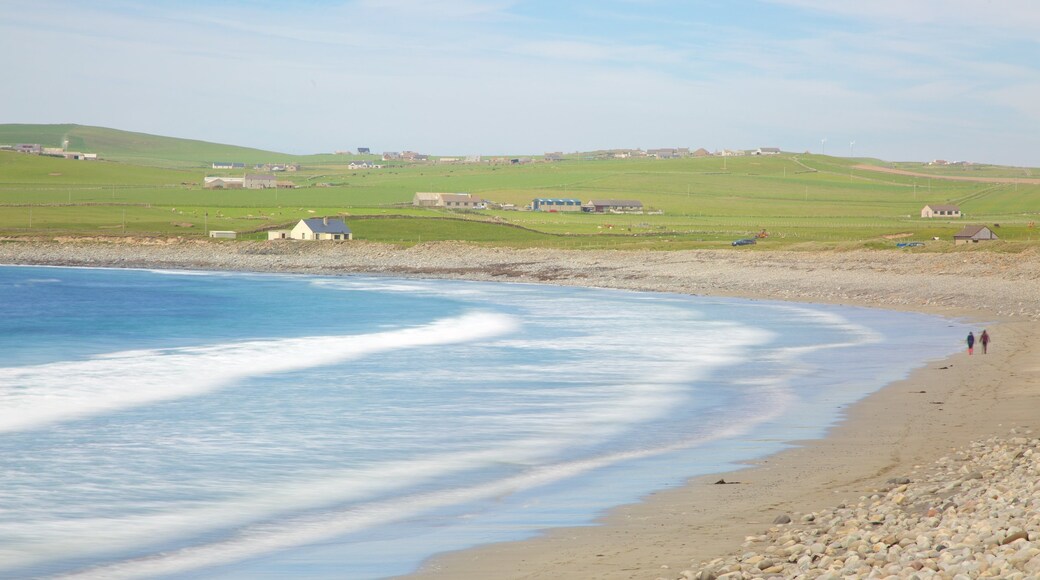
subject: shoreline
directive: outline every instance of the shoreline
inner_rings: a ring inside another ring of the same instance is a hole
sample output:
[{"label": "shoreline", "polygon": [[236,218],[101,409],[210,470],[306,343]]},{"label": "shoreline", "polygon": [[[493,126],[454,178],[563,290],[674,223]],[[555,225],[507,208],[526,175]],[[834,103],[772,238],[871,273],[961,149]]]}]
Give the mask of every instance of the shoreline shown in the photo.
[{"label": "shoreline", "polygon": [[[759,299],[790,300],[915,311],[985,322],[995,338],[991,354],[969,358],[963,353],[931,363],[849,407],[823,439],[791,443],[796,446],[750,464],[747,469],[691,479],[683,486],[655,493],[638,503],[614,508],[589,527],[552,529],[532,539],[477,547],[435,556],[410,578],[675,578],[701,561],[741,552],[744,537],[768,530],[775,516],[806,514],[871,494],[892,477],[904,477],[969,442],[1036,425],[1031,412],[1040,401],[1040,331],[1040,256],[987,254],[980,252],[938,255],[864,251],[807,253],[707,250],[666,253],[601,251],[571,252],[485,248],[446,243],[403,249],[371,244],[344,247],[270,243],[219,244],[215,243],[127,244],[37,241],[0,243],[0,264],[135,267],[327,274],[366,274],[549,283]],[[740,485],[712,485],[721,476]]]}]

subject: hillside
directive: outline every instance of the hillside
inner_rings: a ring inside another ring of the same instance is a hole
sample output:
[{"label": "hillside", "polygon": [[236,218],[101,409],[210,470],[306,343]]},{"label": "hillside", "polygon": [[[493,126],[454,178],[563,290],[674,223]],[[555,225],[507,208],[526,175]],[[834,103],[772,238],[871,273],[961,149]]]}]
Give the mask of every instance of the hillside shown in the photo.
[{"label": "hillside", "polygon": [[107,160],[159,167],[204,167],[215,161],[243,162],[247,164],[285,162],[299,160],[298,156],[244,147],[187,139],[167,137],[100,127],[66,124],[43,125],[37,124],[0,124],[0,144],[37,143],[49,147],[60,147],[64,139],[69,139],[69,150],[97,153]]},{"label": "hillside", "polygon": [[[75,125],[0,125],[0,143],[37,143],[54,147],[67,137],[71,148],[101,154],[101,162],[79,161],[0,151],[0,235],[92,235],[121,234],[205,236],[208,230],[234,230],[251,239],[266,238],[265,229],[282,227],[308,215],[349,215],[358,239],[408,244],[434,240],[460,240],[517,247],[645,248],[728,247],[734,239],[769,234],[758,248],[849,244],[896,248],[897,241],[925,241],[930,249],[952,245],[951,236],[966,224],[989,224],[1009,246],[1040,241],[1040,188],[1035,169],[979,165],[939,171],[925,164],[807,154],[731,157],[603,159],[576,153],[558,162],[511,163],[448,163],[394,161],[377,170],[350,169],[348,155],[292,156],[254,149]],[[523,208],[539,197],[641,200],[647,214],[600,214],[497,210],[466,212],[411,207],[416,191],[467,192],[498,203]],[[207,175],[241,176],[247,169],[213,170],[209,164],[215,160],[245,163],[298,161],[301,169],[278,176],[298,186],[292,189],[242,190],[209,190],[199,187]],[[922,205],[948,203],[959,205],[965,218],[958,220],[929,220],[918,217]]]}]

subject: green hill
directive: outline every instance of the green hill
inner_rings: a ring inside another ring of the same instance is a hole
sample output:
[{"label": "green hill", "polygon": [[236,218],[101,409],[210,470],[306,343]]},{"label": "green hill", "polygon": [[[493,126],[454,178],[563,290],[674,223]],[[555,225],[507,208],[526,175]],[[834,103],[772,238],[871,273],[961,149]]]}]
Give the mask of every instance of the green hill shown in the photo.
[{"label": "green hill", "polygon": [[281,163],[305,159],[313,163],[315,156],[303,157],[251,148],[187,139],[173,138],[106,128],[71,124],[42,125],[38,124],[0,124],[0,144],[37,143],[47,147],[60,147],[64,139],[69,140],[69,150],[100,154],[103,159],[157,167],[207,167],[214,161],[241,162],[248,165],[259,163]]}]

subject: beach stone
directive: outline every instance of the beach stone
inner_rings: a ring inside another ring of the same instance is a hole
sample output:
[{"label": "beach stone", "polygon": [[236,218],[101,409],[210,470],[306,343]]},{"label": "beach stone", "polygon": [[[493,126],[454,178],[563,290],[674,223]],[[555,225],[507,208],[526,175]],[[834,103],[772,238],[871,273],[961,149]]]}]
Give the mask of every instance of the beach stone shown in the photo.
[{"label": "beach stone", "polygon": [[778,516],[773,520],[773,524],[788,524],[792,522],[791,517],[785,514],[781,514],[783,515]]},{"label": "beach stone", "polygon": [[1012,533],[1003,539],[1000,543],[1000,545],[1005,545],[1010,544],[1018,540],[1028,540],[1028,534],[1023,531],[1018,531],[1013,533]]}]

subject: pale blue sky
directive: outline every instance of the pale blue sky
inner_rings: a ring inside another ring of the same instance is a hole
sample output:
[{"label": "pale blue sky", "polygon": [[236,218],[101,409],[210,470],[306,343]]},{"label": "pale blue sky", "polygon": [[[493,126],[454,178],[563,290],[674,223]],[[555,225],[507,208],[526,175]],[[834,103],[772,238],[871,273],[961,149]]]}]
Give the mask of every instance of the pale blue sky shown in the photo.
[{"label": "pale blue sky", "polygon": [[580,0],[576,1],[522,0],[237,0],[77,1],[38,0],[26,2],[5,1],[0,17],[0,61],[5,85],[0,93],[0,122],[47,123],[73,122],[305,154],[366,146],[378,151],[411,149],[435,154],[513,154],[623,147],[749,148],[774,145],[790,151],[810,150],[845,155],[870,156],[891,160],[961,160],[1040,166],[1040,4],[1030,0],[770,0],[756,1]]}]

